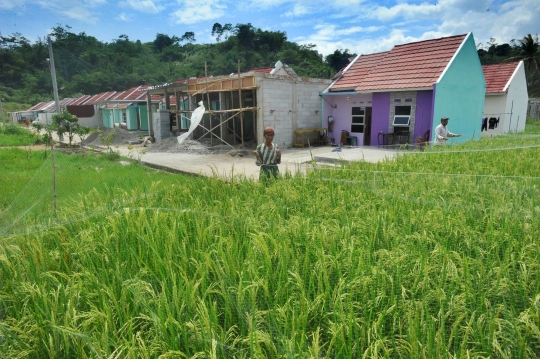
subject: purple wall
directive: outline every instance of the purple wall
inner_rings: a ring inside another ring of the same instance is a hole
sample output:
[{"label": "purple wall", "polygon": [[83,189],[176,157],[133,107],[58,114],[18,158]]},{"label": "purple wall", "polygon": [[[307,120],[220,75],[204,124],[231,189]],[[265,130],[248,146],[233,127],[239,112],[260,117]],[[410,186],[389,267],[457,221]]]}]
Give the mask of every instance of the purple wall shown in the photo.
[{"label": "purple wall", "polygon": [[330,116],[334,117],[333,131],[329,133],[329,138],[333,138],[336,144],[340,144],[342,130],[348,131],[351,136],[357,137],[357,146],[363,146],[364,134],[360,133],[351,133],[352,107],[372,107],[372,94],[343,94],[341,95],[326,95],[323,100],[323,108],[322,127],[328,127],[327,117]]},{"label": "purple wall", "polygon": [[[428,90],[426,91],[417,91],[416,107],[415,116],[414,137],[417,138],[423,136],[426,131],[432,128],[433,108],[433,90]],[[430,134],[431,138],[433,138],[433,134]]]},{"label": "purple wall", "polygon": [[378,132],[388,132],[389,128],[390,99],[390,92],[384,92],[382,93],[373,93],[373,97],[372,102],[373,106],[372,113],[371,146],[377,146],[378,142]]}]

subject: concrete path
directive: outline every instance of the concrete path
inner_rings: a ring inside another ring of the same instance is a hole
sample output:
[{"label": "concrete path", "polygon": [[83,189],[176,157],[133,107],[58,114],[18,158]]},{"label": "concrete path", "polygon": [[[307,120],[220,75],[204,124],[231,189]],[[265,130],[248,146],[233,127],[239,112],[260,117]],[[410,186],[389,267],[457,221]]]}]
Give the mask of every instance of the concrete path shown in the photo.
[{"label": "concrete path", "polygon": [[[208,155],[201,155],[182,153],[151,153],[145,152],[145,148],[141,146],[134,146],[131,150],[124,146],[113,149],[123,156],[132,158],[152,167],[165,169],[177,172],[208,176],[216,175],[225,179],[230,179],[235,176],[258,179],[260,167],[255,165],[255,159],[252,155],[243,157],[232,156],[228,153]],[[379,162],[386,158],[393,159],[397,155],[397,151],[390,149],[381,149],[370,147],[343,147],[341,152],[332,152],[335,147],[328,146],[312,147],[311,151],[307,148],[300,148],[282,149],[282,163],[278,166],[281,173],[288,171],[294,174],[298,172],[305,173],[306,169],[312,167],[312,159],[318,164],[332,165],[343,161],[358,161]]]},{"label": "concrete path", "polygon": [[[184,153],[165,153],[145,152],[147,148],[140,145],[124,146],[111,146],[112,150],[125,157],[131,158],[151,167],[182,173],[209,176],[216,175],[229,181],[233,176],[258,179],[260,167],[255,164],[255,158],[250,155],[243,157],[231,156],[228,151],[221,154],[204,155]],[[282,174],[288,171],[292,174],[299,172],[304,173],[313,166],[313,159],[319,165],[333,165],[340,162],[363,161],[376,163],[385,159],[394,159],[398,152],[397,150],[367,146],[355,147],[345,146],[338,152],[332,152],[337,148],[330,146],[319,146],[310,148],[296,148],[282,149],[282,162],[278,167]],[[81,139],[75,134],[73,144],[80,144]],[[58,136],[53,131],[53,139],[59,141]],[[64,144],[68,138],[64,135]]]}]

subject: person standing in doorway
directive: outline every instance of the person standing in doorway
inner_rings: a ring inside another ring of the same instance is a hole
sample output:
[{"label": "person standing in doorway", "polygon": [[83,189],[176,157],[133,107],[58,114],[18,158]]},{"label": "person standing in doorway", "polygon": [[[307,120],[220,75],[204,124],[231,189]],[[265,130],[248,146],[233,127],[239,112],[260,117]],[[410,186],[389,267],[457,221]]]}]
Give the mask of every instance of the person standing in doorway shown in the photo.
[{"label": "person standing in doorway", "polygon": [[271,178],[269,177],[278,178],[279,170],[277,164],[281,164],[281,152],[278,148],[276,144],[273,143],[274,135],[274,129],[271,127],[266,127],[263,132],[264,139],[264,143],[258,145],[256,150],[251,152],[256,156],[257,160],[256,164],[261,166],[260,175],[260,180],[266,178]]},{"label": "person standing in doorway", "polygon": [[448,131],[447,126],[449,120],[447,117],[443,117],[442,119],[441,117],[441,124],[437,126],[435,132],[436,136],[435,141],[435,145],[445,145],[449,137],[459,137],[463,135],[459,134],[454,134]]}]

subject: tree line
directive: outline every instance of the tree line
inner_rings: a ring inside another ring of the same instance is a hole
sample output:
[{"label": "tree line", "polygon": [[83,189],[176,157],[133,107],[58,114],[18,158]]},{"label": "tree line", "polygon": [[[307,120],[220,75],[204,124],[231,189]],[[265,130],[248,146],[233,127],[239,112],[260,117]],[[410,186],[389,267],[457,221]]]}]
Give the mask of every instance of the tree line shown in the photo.
[{"label": "tree line", "polygon": [[[350,58],[356,55],[340,48],[328,56],[321,55],[313,44],[302,45],[289,41],[285,32],[262,30],[249,23],[236,25],[215,23],[211,29],[216,43],[197,44],[194,32],[185,32],[181,37],[158,33],[152,42],[131,41],[124,33],[110,43],[102,42],[84,32],[77,34],[70,31],[71,27],[58,25],[52,29],[53,47],[57,80],[60,98],[71,97],[114,90],[121,90],[144,84],[154,85],[195,76],[204,76],[206,61],[209,75],[220,75],[237,72],[239,59],[241,72],[253,68],[273,66],[277,60],[292,66],[299,76],[329,78],[349,63]],[[16,33],[8,36],[0,36],[0,97],[5,102],[33,104],[43,101],[49,101],[53,98],[46,37],[33,42]],[[495,63],[523,59],[526,66],[530,96],[540,96],[540,77],[538,73],[538,37],[530,34],[519,40],[513,40],[507,44],[497,44],[494,38],[487,43],[479,45],[477,50],[482,64]]]},{"label": "tree line", "polygon": [[527,79],[529,97],[536,97],[540,96],[540,75],[538,66],[540,59],[540,47],[538,35],[529,34],[520,39],[513,39],[508,43],[498,44],[496,39],[492,38],[484,44],[481,43],[477,45],[477,51],[482,64],[494,64],[506,62],[523,60]]},{"label": "tree line", "polygon": [[[124,33],[110,43],[102,42],[84,32],[77,34],[70,31],[71,27],[59,25],[53,28],[51,34],[57,80],[60,98],[71,97],[114,90],[121,90],[144,84],[154,85],[195,76],[204,76],[206,61],[209,75],[222,75],[238,71],[238,59],[242,72],[254,68],[272,66],[279,60],[293,67],[300,76],[328,78],[348,63],[350,57],[356,55],[340,49],[325,57],[318,53],[314,44],[302,45],[288,41],[285,32],[261,30],[249,24],[223,25],[215,23],[211,31],[217,42],[208,44],[196,44],[195,33],[186,31],[181,37],[158,33],[152,42],[143,43],[139,40],[133,41]],[[20,34],[16,33],[9,36],[0,36],[0,95],[5,101],[32,104],[49,100],[53,99],[47,39],[41,38],[32,43]]]}]

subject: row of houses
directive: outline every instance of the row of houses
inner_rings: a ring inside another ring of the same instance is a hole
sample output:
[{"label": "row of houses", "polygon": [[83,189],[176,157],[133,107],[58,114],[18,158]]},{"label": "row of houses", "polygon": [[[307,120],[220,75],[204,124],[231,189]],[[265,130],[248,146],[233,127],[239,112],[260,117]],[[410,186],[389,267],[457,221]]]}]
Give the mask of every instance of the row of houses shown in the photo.
[{"label": "row of houses", "polygon": [[[285,147],[297,145],[296,133],[300,130],[317,129],[314,140],[323,136],[336,143],[346,142],[360,146],[374,146],[390,143],[414,143],[416,138],[427,136],[427,140],[433,140],[435,129],[442,117],[450,117],[449,130],[463,134],[456,141],[461,142],[504,133],[524,131],[526,120],[528,96],[523,62],[516,62],[482,66],[477,53],[473,33],[399,45],[385,52],[357,56],[331,80],[301,77],[290,67],[278,61],[274,67],[257,69],[220,76],[208,76],[181,80],[155,86],[140,86],[127,90],[63,100],[60,105],[79,118],[87,126],[112,128],[119,125],[129,130],[146,131],[158,141],[187,130],[191,113],[201,101],[206,109],[205,116],[193,135],[193,139],[210,138],[230,145],[248,141],[263,142],[262,129],[268,125],[275,128],[277,142]],[[24,117],[45,122],[50,121],[55,102],[38,104],[25,112],[10,114],[14,121]]]}]

